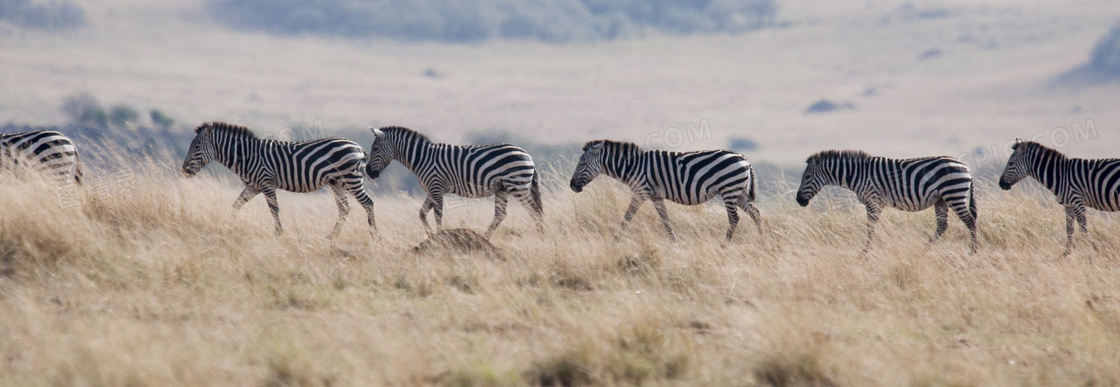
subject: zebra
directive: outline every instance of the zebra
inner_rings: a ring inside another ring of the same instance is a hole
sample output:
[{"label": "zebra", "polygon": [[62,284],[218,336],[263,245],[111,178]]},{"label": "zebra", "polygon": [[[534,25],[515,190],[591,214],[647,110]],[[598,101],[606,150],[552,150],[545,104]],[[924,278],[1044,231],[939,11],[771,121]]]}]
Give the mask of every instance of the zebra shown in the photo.
[{"label": "zebra", "polygon": [[54,131],[43,130],[9,134],[0,134],[0,169],[9,170],[19,175],[26,171],[31,171],[58,176],[63,182],[73,178],[75,183],[81,184],[83,176],[80,159],[77,148],[69,138],[58,132]]},{"label": "zebra", "polygon": [[370,150],[369,161],[366,166],[366,174],[375,180],[394,159],[416,175],[427,196],[418,213],[428,235],[433,234],[425,214],[430,210],[434,212],[437,229],[442,228],[444,195],[451,194],[472,198],[495,196],[495,216],[485,235],[488,240],[505,217],[508,198],[511,194],[522,203],[536,223],[538,231],[543,232],[543,211],[539,183],[539,173],[536,169],[532,158],[525,150],[510,144],[463,146],[432,142],[426,135],[405,127],[393,126],[379,128],[369,127],[375,137]]},{"label": "zebra", "polygon": [[246,127],[220,122],[202,123],[197,128],[181,170],[188,178],[192,177],[212,161],[217,161],[239,176],[245,187],[233,205],[235,212],[258,194],[263,192],[276,223],[275,230],[277,237],[283,233],[276,196],[277,189],[303,193],[316,191],[324,186],[329,186],[334,194],[340,217],[328,237],[333,238],[338,235],[350,209],[346,195],[348,191],[366,210],[371,232],[376,235],[373,200],[366,194],[363,185],[366,154],[360,145],[349,140],[335,137],[299,142],[291,142],[261,139]]},{"label": "zebra", "polygon": [[868,252],[875,237],[875,227],[883,207],[891,207],[910,212],[921,211],[933,206],[936,214],[936,231],[930,242],[936,241],[948,229],[948,212],[950,208],[969,230],[971,238],[971,252],[977,251],[977,209],[971,172],[967,165],[951,157],[946,156],[905,159],[895,159],[872,156],[862,151],[848,151],[826,150],[810,156],[806,161],[807,165],[795,200],[802,207],[807,206],[812,198],[825,186],[836,185],[853,191],[860,202],[866,206],[868,221],[868,239],[863,252]]},{"label": "zebra", "polygon": [[1120,159],[1088,159],[1070,158],[1057,151],[1036,142],[1017,139],[1012,146],[1013,151],[999,181],[999,186],[1004,190],[1010,190],[1013,185],[1027,177],[1032,177],[1056,195],[1057,202],[1065,208],[1067,238],[1066,249],[1062,256],[1068,255],[1072,251],[1074,229],[1073,222],[1076,221],[1094,249],[1098,248],[1088,233],[1085,213],[1087,207],[1105,211],[1120,211]]},{"label": "zebra", "polygon": [[684,205],[700,205],[717,196],[721,197],[727,212],[729,224],[725,242],[730,241],[739,221],[737,209],[741,209],[753,219],[761,236],[762,230],[759,211],[752,204],[756,195],[754,171],[747,159],[741,154],[723,150],[676,152],[643,149],[634,143],[608,140],[588,141],[582,148],[582,153],[570,182],[570,188],[577,194],[602,172],[626,184],[633,193],[629,207],[625,214],[621,227],[625,229],[641,205],[647,200],[652,201],[672,242],[677,240],[664,203],[666,199]]}]

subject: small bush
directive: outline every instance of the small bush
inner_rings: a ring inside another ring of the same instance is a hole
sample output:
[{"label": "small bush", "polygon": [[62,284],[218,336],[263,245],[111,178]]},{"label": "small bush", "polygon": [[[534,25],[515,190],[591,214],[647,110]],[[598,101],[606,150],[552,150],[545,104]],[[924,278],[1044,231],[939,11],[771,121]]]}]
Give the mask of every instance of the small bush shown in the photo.
[{"label": "small bush", "polygon": [[620,331],[609,346],[596,345],[587,342],[535,364],[526,374],[525,378],[545,386],[626,385],[640,385],[651,380],[673,380],[686,376],[691,365],[688,349],[692,345],[682,336],[677,336],[652,326],[638,325]]},{"label": "small bush", "polygon": [[129,106],[124,104],[119,104],[112,107],[108,115],[108,122],[118,128],[125,128],[129,122],[134,122],[139,117],[139,113],[136,110]]},{"label": "small bush", "polygon": [[71,124],[97,127],[98,128],[106,128],[108,125],[108,115],[98,99],[90,93],[87,92],[65,98],[62,104],[61,110],[69,119]]},{"label": "small bush", "polygon": [[156,109],[152,109],[149,113],[150,118],[153,124],[154,125],[159,128],[165,130],[169,128],[174,124],[174,120],[160,111]]},{"label": "small bush", "polygon": [[742,151],[752,151],[758,149],[758,143],[754,139],[743,137],[732,137],[729,141],[729,146],[731,150]]},{"label": "small bush", "polygon": [[854,109],[854,105],[848,102],[841,102],[837,103],[828,100],[822,99],[809,106],[805,111],[805,114],[815,114],[832,112],[837,110]]}]

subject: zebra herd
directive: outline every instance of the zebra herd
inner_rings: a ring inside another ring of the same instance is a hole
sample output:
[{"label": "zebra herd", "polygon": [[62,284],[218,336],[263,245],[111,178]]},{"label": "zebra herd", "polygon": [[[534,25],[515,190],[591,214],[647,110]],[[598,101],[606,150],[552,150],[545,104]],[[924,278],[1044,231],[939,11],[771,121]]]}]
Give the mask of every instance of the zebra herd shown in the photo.
[{"label": "zebra herd", "polygon": [[[374,203],[363,187],[365,176],[374,179],[394,160],[415,174],[427,196],[418,214],[428,233],[433,233],[426,216],[429,210],[435,213],[436,230],[441,229],[445,194],[476,198],[495,196],[495,216],[485,235],[488,239],[505,217],[508,199],[511,195],[523,205],[543,233],[543,213],[538,172],[528,152],[511,144],[464,146],[436,143],[421,133],[402,127],[369,128],[375,137],[368,154],[358,143],[342,138],[328,138],[294,143],[260,138],[247,128],[216,121],[199,125],[181,170],[189,178],[214,160],[239,176],[245,187],[233,205],[235,211],[262,192],[276,222],[276,235],[283,233],[275,191],[312,192],[328,185],[334,193],[340,216],[328,238],[337,237],[349,211],[347,194],[352,195],[365,209],[372,234],[376,235]],[[598,139],[586,143],[569,185],[577,193],[602,173],[627,185],[633,193],[621,227],[625,229],[643,202],[651,200],[671,240],[677,240],[664,201],[696,206],[719,196],[727,210],[729,226],[725,240],[730,241],[737,227],[740,209],[748,214],[762,234],[760,212],[752,205],[756,195],[755,173],[744,155],[724,150],[676,152],[643,149],[634,143]],[[977,251],[977,209],[971,172],[965,164],[948,156],[905,159],[876,158],[861,151],[828,150],[809,156],[795,201],[803,207],[825,186],[834,185],[853,191],[868,213],[868,236],[865,253],[875,239],[875,225],[884,206],[912,212],[935,208],[937,224],[931,243],[947,230],[949,209],[969,228],[972,252]],[[1071,252],[1074,220],[1088,237],[1085,208],[1120,212],[1120,159],[1073,159],[1041,144],[1017,139],[998,185],[1005,190],[1024,178],[1032,177],[1054,193],[1066,212],[1067,254]],[[0,135],[0,168],[21,175],[28,172],[45,173],[81,183],[82,172],[78,151],[71,140],[54,130]]]}]

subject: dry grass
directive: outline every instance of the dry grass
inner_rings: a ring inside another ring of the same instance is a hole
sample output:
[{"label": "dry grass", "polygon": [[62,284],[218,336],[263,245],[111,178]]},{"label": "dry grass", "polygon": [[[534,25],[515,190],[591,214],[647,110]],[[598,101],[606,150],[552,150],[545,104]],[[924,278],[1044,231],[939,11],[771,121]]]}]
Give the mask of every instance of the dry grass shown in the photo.
[{"label": "dry grass", "polygon": [[[515,208],[492,240],[504,253],[504,259],[458,254],[416,255],[410,250],[425,237],[416,215],[419,199],[377,198],[381,241],[370,241],[362,220],[352,217],[334,244],[325,239],[336,212],[328,194],[280,196],[287,234],[272,237],[272,219],[259,197],[235,215],[228,209],[239,191],[211,177],[160,182],[139,178],[137,189],[109,197],[90,195],[80,209],[60,210],[48,185],[7,181],[0,187],[0,311],[0,384],[11,385],[591,385],[1055,385],[1120,383],[1120,284],[1117,278],[1120,225],[1096,213],[1089,220],[1099,253],[1082,244],[1070,258],[1058,259],[1064,237],[1061,212],[1050,199],[1029,194],[1008,195],[988,188],[981,207],[982,249],[968,256],[964,227],[955,219],[942,242],[926,245],[933,228],[933,214],[885,213],[882,242],[866,257],[857,256],[864,239],[864,214],[857,208],[828,212],[822,202],[804,210],[779,197],[762,206],[766,231],[762,238],[746,223],[727,249],[719,248],[726,220],[719,206],[669,207],[682,241],[669,243],[651,207],[643,208],[630,231],[620,232],[617,226],[628,199],[615,183],[597,182],[581,195],[562,190],[545,194],[547,235],[538,235],[525,211]],[[489,224],[492,208],[481,202],[448,210],[447,226],[480,229]]]}]

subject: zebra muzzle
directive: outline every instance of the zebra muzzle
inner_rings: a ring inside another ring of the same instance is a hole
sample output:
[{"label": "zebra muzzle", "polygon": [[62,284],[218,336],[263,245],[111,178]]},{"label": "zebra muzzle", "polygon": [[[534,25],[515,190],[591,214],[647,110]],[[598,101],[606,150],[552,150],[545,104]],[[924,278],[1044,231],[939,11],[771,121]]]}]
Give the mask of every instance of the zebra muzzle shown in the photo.
[{"label": "zebra muzzle", "polygon": [[583,185],[579,184],[574,181],[573,181],[571,182],[570,183],[570,187],[574,192],[578,193],[582,191]]},{"label": "zebra muzzle", "polygon": [[796,199],[797,203],[801,206],[804,207],[808,205],[810,201],[809,199],[804,196],[800,195],[798,195]]}]

